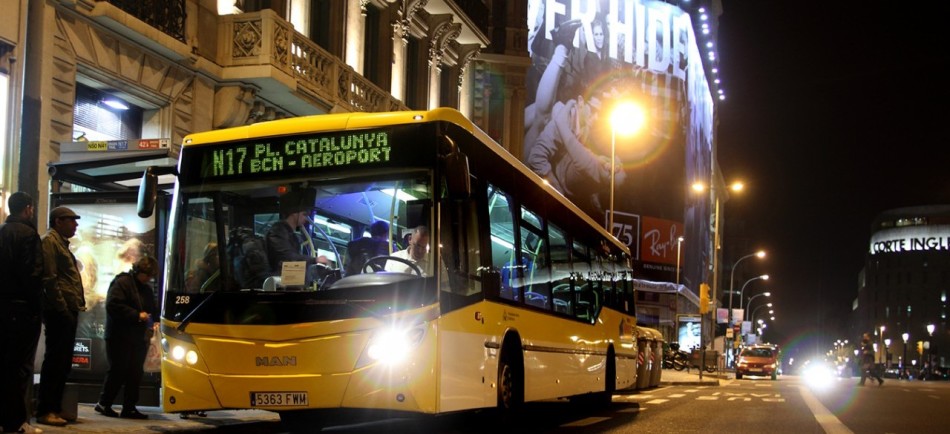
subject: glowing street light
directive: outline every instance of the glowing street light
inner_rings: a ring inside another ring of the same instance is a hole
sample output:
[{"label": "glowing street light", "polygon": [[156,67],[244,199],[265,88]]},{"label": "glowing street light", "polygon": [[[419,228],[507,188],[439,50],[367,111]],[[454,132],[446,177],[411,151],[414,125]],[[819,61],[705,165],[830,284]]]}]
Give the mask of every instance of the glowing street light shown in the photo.
[{"label": "glowing street light", "polygon": [[[741,287],[739,293],[739,297],[740,309],[741,307],[741,300],[743,299],[744,289],[748,284],[756,280],[766,280],[770,279],[768,274],[764,274],[759,276],[754,277],[746,281]],[[731,302],[731,293],[730,296],[730,309],[732,309]]]},{"label": "glowing street light", "polygon": [[614,207],[616,166],[616,136],[619,132],[622,135],[631,135],[640,130],[645,123],[646,117],[644,110],[638,105],[631,102],[621,102],[614,109],[610,117],[611,129],[611,152],[610,191],[608,231],[613,233],[614,221]]},{"label": "glowing street light", "polygon": [[[748,315],[750,307],[751,309],[751,304],[754,299],[761,296],[770,297],[771,293],[769,292],[763,292],[765,293],[758,294],[751,297],[750,298],[747,304],[747,307],[745,312],[747,320],[748,319],[752,319],[752,315]],[[773,303],[768,303],[767,306],[771,307]]]},{"label": "glowing street light", "polygon": [[[760,259],[764,258],[767,254],[763,249],[758,251],[741,257],[733,264],[730,276],[729,297],[729,306],[728,323],[730,327],[733,323],[732,313],[733,305],[733,295],[734,273],[739,264],[744,260],[752,257],[756,257]],[[736,191],[741,191],[744,186],[740,183],[735,183],[733,189]],[[764,280],[768,280],[768,275],[764,275],[757,277]],[[741,306],[741,297],[740,300],[740,308]],[[751,280],[756,280],[755,278]]]}]

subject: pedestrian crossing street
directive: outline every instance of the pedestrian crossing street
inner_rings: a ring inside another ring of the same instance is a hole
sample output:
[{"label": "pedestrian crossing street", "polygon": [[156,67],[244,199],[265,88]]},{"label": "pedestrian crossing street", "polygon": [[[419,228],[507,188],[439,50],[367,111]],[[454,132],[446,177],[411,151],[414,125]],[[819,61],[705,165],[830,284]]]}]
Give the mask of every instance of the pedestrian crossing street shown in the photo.
[{"label": "pedestrian crossing street", "polygon": [[714,401],[739,402],[748,402],[757,401],[771,403],[782,403],[786,401],[784,393],[790,391],[797,392],[797,390],[789,390],[771,383],[752,383],[753,390],[749,391],[749,387],[740,388],[741,383],[734,382],[720,386],[700,386],[684,389],[669,387],[661,388],[644,393],[629,395],[614,395],[614,402],[634,402],[640,405],[640,411],[650,406],[660,405],[677,400]]}]

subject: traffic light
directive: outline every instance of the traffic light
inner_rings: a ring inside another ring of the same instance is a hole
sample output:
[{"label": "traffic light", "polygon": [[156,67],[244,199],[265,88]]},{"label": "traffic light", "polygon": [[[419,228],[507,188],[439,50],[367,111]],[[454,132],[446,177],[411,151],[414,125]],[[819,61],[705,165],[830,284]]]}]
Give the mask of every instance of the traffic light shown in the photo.
[{"label": "traffic light", "polygon": [[710,290],[709,284],[703,283],[700,286],[700,297],[699,314],[705,314],[709,312],[710,296],[709,292]]},{"label": "traffic light", "polygon": [[917,341],[917,351],[919,355],[922,355],[923,353],[923,342],[921,341]]}]

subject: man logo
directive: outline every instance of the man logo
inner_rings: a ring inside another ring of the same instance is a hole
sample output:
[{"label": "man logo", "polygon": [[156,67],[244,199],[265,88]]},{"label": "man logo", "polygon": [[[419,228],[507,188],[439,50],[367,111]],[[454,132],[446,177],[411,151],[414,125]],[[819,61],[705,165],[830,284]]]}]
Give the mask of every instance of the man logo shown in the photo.
[{"label": "man logo", "polygon": [[272,357],[263,357],[256,357],[256,367],[267,366],[296,366],[297,364],[296,356]]}]

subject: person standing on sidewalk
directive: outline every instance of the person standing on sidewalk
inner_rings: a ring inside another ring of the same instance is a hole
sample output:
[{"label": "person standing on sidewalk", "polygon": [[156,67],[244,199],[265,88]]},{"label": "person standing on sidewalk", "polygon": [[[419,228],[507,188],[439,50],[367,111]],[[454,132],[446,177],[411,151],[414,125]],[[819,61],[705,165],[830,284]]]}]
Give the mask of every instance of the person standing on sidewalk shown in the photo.
[{"label": "person standing on sidewalk", "polygon": [[[106,375],[99,401],[95,407],[95,411],[105,416],[147,420],[148,416],[138,411],[136,407],[139,397],[139,391],[149,340],[153,332],[152,319],[157,314],[154,294],[149,282],[158,275],[158,263],[153,257],[145,256],[132,266],[131,271],[118,274],[111,283],[107,295],[106,304],[107,314],[105,334],[106,351],[110,367]],[[121,414],[111,408],[120,388],[125,385]]]},{"label": "person standing on sidewalk", "polygon": [[858,386],[864,386],[867,378],[870,377],[877,380],[880,386],[884,382],[877,370],[875,362],[875,350],[869,334],[864,332],[861,343],[861,353],[862,355],[861,378]]},{"label": "person standing on sidewalk", "polygon": [[42,432],[29,426],[30,410],[27,404],[28,389],[32,385],[34,360],[41,328],[43,259],[40,238],[34,222],[35,209],[32,197],[22,191],[11,194],[8,203],[9,216],[0,227],[0,283],[0,346],[3,350],[0,378],[0,424],[5,432]]},{"label": "person standing on sidewalk", "polygon": [[63,396],[66,382],[71,369],[79,312],[85,311],[85,301],[80,272],[75,258],[69,249],[69,239],[75,235],[80,217],[73,210],[62,206],[51,209],[49,217],[49,230],[42,238],[42,245],[44,266],[43,283],[45,294],[43,316],[46,336],[45,340],[46,348],[41,370],[39,401],[37,409],[37,423],[63,427],[68,421],[61,417]]}]

